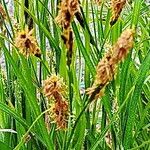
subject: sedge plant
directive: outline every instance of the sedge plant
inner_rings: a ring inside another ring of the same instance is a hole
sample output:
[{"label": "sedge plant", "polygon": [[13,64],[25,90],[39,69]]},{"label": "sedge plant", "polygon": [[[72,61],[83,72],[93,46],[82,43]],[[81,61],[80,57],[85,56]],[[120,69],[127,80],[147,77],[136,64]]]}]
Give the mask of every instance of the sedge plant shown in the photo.
[{"label": "sedge plant", "polygon": [[148,1],[140,0],[79,0],[8,0],[10,1],[1,0],[0,3],[0,150],[87,150],[137,150],[141,149],[146,150],[150,149],[150,70],[150,28],[150,5]]}]

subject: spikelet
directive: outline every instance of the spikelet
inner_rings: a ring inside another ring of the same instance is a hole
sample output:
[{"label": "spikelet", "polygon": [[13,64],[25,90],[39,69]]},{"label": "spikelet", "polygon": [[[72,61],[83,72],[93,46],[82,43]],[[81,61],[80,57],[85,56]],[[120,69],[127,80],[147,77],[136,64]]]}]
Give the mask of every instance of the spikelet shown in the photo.
[{"label": "spikelet", "polygon": [[122,33],[120,37],[119,37],[117,42],[116,43],[113,47],[112,50],[113,50],[112,54],[113,52],[113,60],[117,60],[116,61],[117,64],[119,60],[120,61],[126,56],[129,51],[129,49],[131,49],[133,45],[133,41],[134,31],[133,29],[127,29],[123,32]]},{"label": "spikelet", "polygon": [[79,4],[78,0],[62,0],[60,7],[60,11],[59,9],[58,15],[55,20],[56,20],[57,23],[61,25],[63,29],[63,33],[61,37],[62,37],[63,41],[66,46],[67,50],[67,64],[70,68],[71,60],[72,62],[73,48],[73,33],[71,27],[71,21],[72,21],[75,14],[77,14],[78,11],[79,13]]},{"label": "spikelet", "polygon": [[68,115],[69,115],[68,110],[68,103],[65,98],[66,96],[66,90],[67,90],[66,86],[63,81],[63,79],[58,76],[54,75],[52,75],[44,81],[43,92],[46,97],[50,100],[52,101],[51,109],[50,113],[51,115],[50,117],[56,122],[58,130],[59,129],[66,129],[67,125]]},{"label": "spikelet", "polygon": [[61,3],[60,8],[59,6],[60,9],[58,13],[58,15],[55,19],[55,21],[59,24],[64,28],[68,28],[70,25],[71,20],[71,16],[68,10],[68,0],[63,0]]},{"label": "spikelet", "polygon": [[96,71],[97,69],[96,79],[96,83],[102,84],[104,85],[109,81],[112,79],[114,72],[115,68],[113,63],[111,61],[111,54],[110,52],[105,55],[107,56],[104,56],[100,62],[99,61]]},{"label": "spikelet", "polygon": [[58,13],[58,15],[55,20],[56,20],[57,23],[61,25],[64,29],[68,29],[66,28],[70,27],[70,24],[76,12],[78,12],[79,8],[79,4],[78,0],[62,0],[60,7],[60,9]]},{"label": "spikelet", "polygon": [[111,26],[115,24],[119,17],[122,10],[126,3],[126,0],[111,0],[111,3],[112,15],[110,23]]},{"label": "spikelet", "polygon": [[66,46],[68,50],[67,53],[67,65],[70,66],[72,60],[73,50],[73,33],[70,27],[66,30],[64,30],[64,32],[62,36],[61,36],[64,42],[64,43]]},{"label": "spikelet", "polygon": [[92,96],[91,97],[91,100],[96,99],[102,96],[103,94],[104,87],[113,79],[113,77],[115,74],[116,67],[119,62],[127,55],[128,51],[132,48],[133,44],[133,39],[134,31],[131,29],[126,29],[121,35],[118,39],[118,41],[114,45],[111,50],[108,51],[105,55],[100,61],[97,66],[96,71],[96,75],[95,80],[92,86],[86,90],[88,95]]},{"label": "spikelet", "polygon": [[15,45],[19,50],[19,52],[23,54],[23,55],[27,57],[32,54],[38,57],[42,56],[41,55],[41,53],[40,49],[37,44],[37,40],[33,37],[33,29],[29,31],[27,27],[24,31],[18,32],[16,37],[15,40]]},{"label": "spikelet", "polygon": [[102,90],[109,82],[110,81],[112,80],[115,70],[115,65],[112,61],[112,55],[110,51],[102,58],[102,59],[98,64],[96,70],[96,74],[94,83],[91,88],[88,88],[87,90],[87,94],[91,95],[93,100],[93,98],[96,99],[100,97],[103,96],[104,91]]},{"label": "spikelet", "polygon": [[66,92],[66,86],[63,81],[64,80],[56,75],[51,75],[51,76],[47,78],[44,82],[44,87],[43,91],[46,97],[50,98],[49,99],[55,95],[55,93],[58,93],[60,95],[65,96]]},{"label": "spikelet", "polygon": [[57,125],[57,129],[66,129],[68,120],[68,104],[66,100],[60,100],[62,101],[58,101],[55,103],[54,104],[51,108],[52,115],[51,117]]}]

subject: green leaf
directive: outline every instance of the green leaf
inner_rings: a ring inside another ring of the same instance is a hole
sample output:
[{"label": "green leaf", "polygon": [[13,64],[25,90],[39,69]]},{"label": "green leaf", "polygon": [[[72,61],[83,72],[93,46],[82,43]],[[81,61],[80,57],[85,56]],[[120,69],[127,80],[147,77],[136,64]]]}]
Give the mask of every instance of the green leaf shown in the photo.
[{"label": "green leaf", "polygon": [[3,150],[12,150],[12,148],[11,148],[7,145],[1,141],[0,142],[0,149]]},{"label": "green leaf", "polygon": [[128,112],[126,127],[124,135],[124,140],[123,145],[124,143],[124,148],[127,149],[131,148],[133,143],[133,128],[135,124],[135,119],[136,115],[137,105],[139,102],[142,89],[142,87],[147,76],[146,76],[148,69],[149,71],[150,65],[149,66],[150,62],[150,50],[146,57],[144,61],[140,67],[139,71],[135,85],[135,89],[130,100],[130,102]]},{"label": "green leaf", "polygon": [[74,21],[72,24],[75,35],[77,42],[79,50],[81,50],[81,51],[86,62],[91,74],[92,74],[93,78],[94,77],[96,72],[95,69],[95,68],[87,52],[87,51],[84,46],[80,36],[79,33],[79,32],[75,23]]}]

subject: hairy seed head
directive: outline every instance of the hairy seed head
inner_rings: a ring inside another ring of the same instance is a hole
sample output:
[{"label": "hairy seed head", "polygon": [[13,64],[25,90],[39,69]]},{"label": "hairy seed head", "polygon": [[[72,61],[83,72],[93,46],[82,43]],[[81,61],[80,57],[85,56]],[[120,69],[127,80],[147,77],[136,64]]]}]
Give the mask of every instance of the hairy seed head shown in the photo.
[{"label": "hairy seed head", "polygon": [[51,108],[51,115],[52,113],[51,117],[57,125],[57,129],[65,129],[67,128],[68,118],[69,113],[68,112],[68,102],[66,100],[63,100],[55,102],[53,106]]},{"label": "hairy seed head", "polygon": [[61,37],[63,41],[66,46],[67,50],[67,64],[70,69],[70,65],[72,61],[73,49],[73,33],[71,27],[71,21],[72,21],[75,14],[77,14],[78,11],[79,13],[79,4],[78,0],[62,0],[60,7],[60,9],[58,13],[58,15],[55,20],[56,20],[56,22],[62,26],[63,32],[61,36]]},{"label": "hairy seed head", "polygon": [[111,4],[112,14],[110,25],[114,25],[118,19],[123,8],[126,3],[126,0],[111,0]]},{"label": "hairy seed head", "polygon": [[20,50],[18,51],[23,54],[23,55],[28,57],[28,56],[32,54],[38,57],[42,56],[41,55],[41,53],[40,49],[37,44],[37,40],[34,38],[33,33],[33,29],[29,31],[27,27],[24,31],[18,32],[16,37],[15,39],[15,43],[16,47]]},{"label": "hairy seed head", "polygon": [[51,75],[51,76],[47,78],[44,82],[44,89],[43,91],[46,97],[50,98],[55,96],[56,97],[60,95],[65,96],[66,92],[66,86],[64,82],[63,83],[63,79],[56,75]]},{"label": "hairy seed head", "polygon": [[132,29],[125,29],[127,30],[123,31],[121,35],[118,39],[116,43],[112,48],[113,58],[113,62],[115,59],[117,64],[118,62],[119,61],[123,60],[123,59],[127,54],[129,51],[133,46],[134,30]]},{"label": "hairy seed head", "polygon": [[67,89],[65,83],[64,84],[63,79],[56,75],[52,75],[44,81],[44,83],[43,92],[48,99],[51,99],[52,105],[49,107],[51,107],[50,114],[53,114],[50,117],[56,122],[58,130],[59,129],[65,129],[67,127],[68,117],[68,103],[65,98],[66,96],[66,91]]},{"label": "hairy seed head", "polygon": [[102,92],[105,87],[113,78],[113,77],[115,74],[116,67],[119,62],[126,56],[128,52],[133,46],[133,40],[134,30],[132,29],[126,29],[121,35],[118,39],[116,43],[105,55],[100,61],[97,66],[96,71],[95,82],[94,80],[93,86],[87,89],[87,95],[88,93],[91,97],[91,100],[96,99],[102,96],[103,94],[103,92]]},{"label": "hairy seed head", "polygon": [[76,12],[78,12],[79,8],[79,4],[78,0],[62,0],[61,4],[60,5],[60,9],[58,13],[58,15],[55,20],[56,20],[56,21],[59,25],[60,23],[62,27],[66,29],[67,28],[69,27],[72,20]]}]

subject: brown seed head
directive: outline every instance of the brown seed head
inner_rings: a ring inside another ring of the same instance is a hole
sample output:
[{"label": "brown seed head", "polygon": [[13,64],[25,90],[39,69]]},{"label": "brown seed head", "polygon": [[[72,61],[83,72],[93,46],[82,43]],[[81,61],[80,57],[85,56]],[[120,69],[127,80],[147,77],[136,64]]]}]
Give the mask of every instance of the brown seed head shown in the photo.
[{"label": "brown seed head", "polygon": [[51,76],[47,78],[44,82],[44,87],[43,91],[46,97],[50,98],[54,96],[55,96],[56,99],[56,97],[65,96],[66,92],[66,86],[63,81],[63,79],[56,75],[51,75]]},{"label": "brown seed head", "polygon": [[58,130],[59,129],[65,129],[67,128],[68,118],[69,113],[68,112],[68,103],[64,100],[62,100],[57,102],[51,107],[51,111],[52,115],[51,118],[56,122]]},{"label": "brown seed head", "polygon": [[102,59],[98,64],[96,70],[96,74],[94,83],[92,87],[87,89],[87,91],[86,89],[88,95],[92,96],[94,92],[95,96],[94,94],[94,99],[96,99],[102,96],[104,92],[103,91],[102,89],[110,82],[108,81],[111,81],[115,72],[115,65],[112,61],[112,56],[111,52],[108,52]]},{"label": "brown seed head", "polygon": [[66,29],[67,28],[69,27],[74,15],[79,9],[79,4],[78,0],[62,0],[61,4],[60,5],[60,9],[58,13],[58,15],[55,20],[56,20],[56,21],[59,25],[60,23],[62,27]]},{"label": "brown seed head", "polygon": [[128,51],[132,48],[133,44],[133,40],[134,30],[132,29],[126,29],[121,35],[118,39],[118,41],[114,45],[110,51],[106,53],[106,54],[101,60],[98,64],[96,70],[96,75],[94,83],[92,87],[87,89],[87,94],[88,94],[92,97],[91,100],[99,98],[103,93],[102,91],[107,84],[113,79],[113,77],[115,74],[116,67],[119,62],[127,55]]},{"label": "brown seed head", "polygon": [[56,122],[58,130],[59,129],[65,129],[67,127],[68,119],[68,114],[69,116],[68,109],[68,103],[65,98],[66,94],[66,86],[63,81],[59,76],[53,75],[52,76],[48,78],[48,79],[44,81],[44,87],[43,91],[46,97],[47,97],[52,100],[54,100],[50,102],[52,103],[50,113],[53,115],[49,116]]},{"label": "brown seed head", "polygon": [[69,0],[68,3],[68,9],[72,17],[73,16],[74,16],[77,11],[78,13],[79,9],[79,4],[78,0]]},{"label": "brown seed head", "polygon": [[23,55],[28,57],[28,56],[32,54],[38,57],[42,56],[41,55],[41,52],[37,44],[37,40],[33,37],[33,29],[29,31],[26,27],[25,31],[19,32],[16,37],[15,39],[15,43],[16,47],[20,50],[18,51],[23,54]]},{"label": "brown seed head", "polygon": [[114,25],[118,19],[123,8],[126,3],[126,0],[111,0],[111,6],[112,12],[112,16],[111,20],[110,25]]},{"label": "brown seed head", "polygon": [[66,46],[68,51],[67,52],[67,64],[70,69],[70,65],[72,61],[73,49],[73,33],[71,27],[71,22],[75,14],[77,14],[78,11],[79,13],[79,4],[78,0],[62,0],[60,7],[60,9],[58,13],[58,15],[55,20],[56,20],[56,22],[62,26],[63,30],[63,34],[61,35],[61,39],[62,38],[64,43]]},{"label": "brown seed head", "polygon": [[98,84],[102,84],[104,85],[112,79],[114,74],[115,68],[115,67],[112,61],[111,62],[111,57],[112,57],[111,53],[107,53],[106,56],[104,56],[100,62],[99,62],[97,67],[96,70],[97,73],[96,74],[95,83]]},{"label": "brown seed head", "polygon": [[115,62],[117,63],[122,60],[123,60],[124,56],[125,58],[126,56],[129,51],[133,46],[134,30],[132,29],[125,29],[127,30],[123,31],[121,35],[118,39],[116,43],[112,48],[113,57],[113,61],[117,61]]}]

